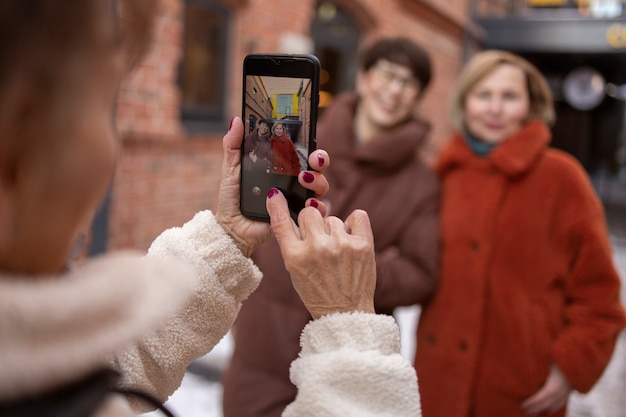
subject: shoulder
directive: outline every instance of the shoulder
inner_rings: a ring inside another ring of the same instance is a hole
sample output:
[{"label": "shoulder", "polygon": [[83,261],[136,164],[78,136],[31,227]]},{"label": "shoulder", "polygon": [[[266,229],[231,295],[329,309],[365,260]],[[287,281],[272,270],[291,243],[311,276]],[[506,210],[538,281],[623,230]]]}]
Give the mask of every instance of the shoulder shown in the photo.
[{"label": "shoulder", "polygon": [[603,211],[602,204],[591,182],[589,175],[577,159],[565,152],[557,149],[549,148],[545,153],[539,164],[536,180],[544,182],[552,182],[553,198],[560,203],[557,204],[563,212],[564,217],[568,217],[573,224],[591,217],[602,217]]},{"label": "shoulder", "polygon": [[552,148],[548,148],[539,162],[538,169],[545,181],[551,181],[559,184],[560,187],[565,187],[571,192],[578,190],[580,192],[587,192],[592,191],[592,186],[588,174],[578,160],[571,155],[563,151]]}]

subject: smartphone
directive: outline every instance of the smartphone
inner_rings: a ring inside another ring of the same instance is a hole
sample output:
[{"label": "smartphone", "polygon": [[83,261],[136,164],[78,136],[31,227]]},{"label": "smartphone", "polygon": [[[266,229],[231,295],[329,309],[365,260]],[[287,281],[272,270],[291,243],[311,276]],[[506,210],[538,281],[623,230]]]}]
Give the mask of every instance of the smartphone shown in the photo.
[{"label": "smartphone", "polygon": [[301,186],[297,178],[300,171],[309,169],[308,156],[316,147],[315,129],[318,116],[320,61],[313,55],[273,54],[248,54],[243,61],[243,88],[242,111],[244,126],[244,136],[241,148],[240,210],[248,218],[270,222],[265,203],[268,191],[272,188],[278,188],[287,198],[291,216],[295,221],[306,200],[314,194]]}]

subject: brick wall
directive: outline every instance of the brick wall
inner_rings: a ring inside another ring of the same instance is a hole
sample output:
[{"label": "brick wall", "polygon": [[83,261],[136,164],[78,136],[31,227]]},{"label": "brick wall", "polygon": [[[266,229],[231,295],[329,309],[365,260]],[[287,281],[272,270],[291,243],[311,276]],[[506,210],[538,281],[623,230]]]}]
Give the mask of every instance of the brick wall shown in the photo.
[{"label": "brick wall", "polygon": [[[284,47],[283,34],[293,34],[306,38],[315,12],[315,0],[224,0],[224,4],[232,8],[232,24],[227,47],[228,70],[226,113],[223,131],[191,137],[186,134],[179,120],[180,95],[176,83],[176,72],[181,54],[183,0],[158,0],[161,5],[151,50],[145,61],[123,82],[119,97],[117,116],[117,126],[120,133],[121,147],[117,172],[111,191],[108,244],[110,249],[127,248],[145,249],[164,228],[179,225],[200,209],[215,209],[221,161],[221,137],[226,130],[231,116],[240,114],[241,105],[241,63],[246,53],[258,51],[292,52],[280,50]],[[337,4],[351,14],[361,27],[364,40],[381,35],[403,35],[418,41],[431,53],[434,66],[434,77],[419,110],[433,122],[432,151],[436,151],[450,133],[446,115],[446,104],[450,86],[461,64],[467,0],[457,0],[447,3],[431,0],[391,0],[384,3],[385,9],[382,13],[380,0],[335,0]],[[289,20],[285,16],[281,10],[289,12]]]}]

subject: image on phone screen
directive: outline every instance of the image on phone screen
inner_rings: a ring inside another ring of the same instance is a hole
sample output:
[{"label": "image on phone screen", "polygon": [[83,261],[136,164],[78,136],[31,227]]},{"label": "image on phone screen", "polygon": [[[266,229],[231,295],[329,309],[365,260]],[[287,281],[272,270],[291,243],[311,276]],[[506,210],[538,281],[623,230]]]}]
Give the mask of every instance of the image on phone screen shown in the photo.
[{"label": "image on phone screen", "polygon": [[[265,205],[267,193],[272,188],[278,188],[287,198],[294,220],[311,193],[298,184],[297,176],[303,170],[308,169],[308,155],[315,147],[313,135],[316,116],[317,90],[315,77],[263,75],[245,73],[244,78],[244,101],[243,106],[244,136],[242,144],[241,199],[241,208],[244,215],[254,219],[269,220]],[[288,68],[288,64],[282,64],[283,68]]]}]

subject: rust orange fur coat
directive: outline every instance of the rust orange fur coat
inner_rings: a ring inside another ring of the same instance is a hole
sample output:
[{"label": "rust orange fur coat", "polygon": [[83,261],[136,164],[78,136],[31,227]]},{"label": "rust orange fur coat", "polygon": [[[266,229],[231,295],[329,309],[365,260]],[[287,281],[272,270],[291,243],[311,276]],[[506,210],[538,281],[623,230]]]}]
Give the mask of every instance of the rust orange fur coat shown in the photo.
[{"label": "rust orange fur coat", "polygon": [[[543,386],[553,363],[561,370],[576,390],[586,393],[600,377],[612,354],[618,333],[625,325],[624,311],[620,303],[620,280],[614,265],[602,207],[584,171],[573,157],[549,147],[550,131],[543,123],[532,122],[484,157],[476,156],[461,135],[455,135],[441,155],[437,167],[443,181],[441,274],[439,290],[431,302],[424,306],[418,329],[416,363],[424,415],[429,417],[524,416],[520,404]],[[566,415],[562,409],[556,416]]]}]

